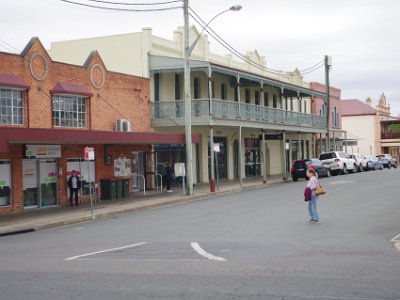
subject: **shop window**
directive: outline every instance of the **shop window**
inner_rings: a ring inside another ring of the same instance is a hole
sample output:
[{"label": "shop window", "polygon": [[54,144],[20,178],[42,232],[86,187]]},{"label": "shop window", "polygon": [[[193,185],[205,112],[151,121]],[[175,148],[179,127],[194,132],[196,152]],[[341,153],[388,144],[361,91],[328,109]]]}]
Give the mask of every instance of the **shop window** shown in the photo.
[{"label": "shop window", "polygon": [[87,161],[80,158],[74,159],[67,159],[67,181],[72,171],[75,170],[79,176],[81,181],[82,185],[80,192],[80,195],[90,195],[90,183],[94,187],[96,180],[95,173],[96,175],[95,168],[95,161]]},{"label": "shop window", "polygon": [[0,124],[11,125],[23,125],[23,91],[19,90],[12,89],[0,88]]},{"label": "shop window", "polygon": [[85,97],[69,95],[53,95],[53,126],[62,127],[86,128],[86,99]]},{"label": "shop window", "polygon": [[245,140],[244,138],[245,148],[245,173],[246,177],[260,176],[261,172],[260,161],[260,140],[258,139],[246,138]]},{"label": "shop window", "polygon": [[0,206],[7,206],[11,204],[11,164],[9,160],[0,160]]}]

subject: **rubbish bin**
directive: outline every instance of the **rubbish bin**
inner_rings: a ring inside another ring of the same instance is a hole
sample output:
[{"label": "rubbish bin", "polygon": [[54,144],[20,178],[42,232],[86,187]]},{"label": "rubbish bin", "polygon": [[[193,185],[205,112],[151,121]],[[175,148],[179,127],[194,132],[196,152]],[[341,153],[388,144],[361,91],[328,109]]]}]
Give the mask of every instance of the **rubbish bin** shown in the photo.
[{"label": "rubbish bin", "polygon": [[114,179],[101,179],[101,199],[104,200],[111,200],[116,199],[117,194],[116,191],[116,180]]},{"label": "rubbish bin", "polygon": [[118,178],[120,179],[116,179],[116,196],[117,200],[118,198],[122,198],[122,190],[123,184],[122,179]]},{"label": "rubbish bin", "polygon": [[129,184],[130,178],[123,178],[122,181],[122,197],[128,197],[129,195]]}]

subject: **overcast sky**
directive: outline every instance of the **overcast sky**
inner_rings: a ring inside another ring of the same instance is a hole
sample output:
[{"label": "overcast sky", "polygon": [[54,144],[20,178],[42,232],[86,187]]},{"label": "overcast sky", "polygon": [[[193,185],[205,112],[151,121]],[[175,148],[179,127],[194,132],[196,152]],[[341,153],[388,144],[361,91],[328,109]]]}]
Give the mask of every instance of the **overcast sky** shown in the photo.
[{"label": "overcast sky", "polygon": [[[400,23],[399,18],[400,0],[217,0],[189,0],[189,5],[206,23],[220,12],[236,4],[244,6],[240,12],[229,12],[218,17],[210,25],[221,37],[237,50],[242,53],[256,50],[266,58],[268,68],[291,71],[296,68],[304,70],[323,60],[326,54],[332,57],[332,68],[330,74],[330,84],[342,90],[342,99],[359,99],[363,101],[370,96],[375,106],[378,102],[379,96],[384,93],[391,108],[392,115],[400,115]],[[128,12],[106,11],[74,5],[57,0],[0,0],[0,51],[11,52],[20,52],[33,36],[38,36],[46,48],[50,48],[50,42],[141,31],[145,27],[151,27],[155,35],[172,40],[173,31],[184,23],[182,9],[153,12]],[[323,68],[304,76],[306,82],[316,81],[324,83],[324,69]],[[211,51],[221,55],[229,52],[210,37]],[[166,2],[170,0],[115,0],[115,2],[138,3]],[[97,5],[101,4],[85,0],[69,0],[76,2]],[[173,3],[168,6],[177,6],[181,3]],[[198,25],[190,18],[190,24]]]}]

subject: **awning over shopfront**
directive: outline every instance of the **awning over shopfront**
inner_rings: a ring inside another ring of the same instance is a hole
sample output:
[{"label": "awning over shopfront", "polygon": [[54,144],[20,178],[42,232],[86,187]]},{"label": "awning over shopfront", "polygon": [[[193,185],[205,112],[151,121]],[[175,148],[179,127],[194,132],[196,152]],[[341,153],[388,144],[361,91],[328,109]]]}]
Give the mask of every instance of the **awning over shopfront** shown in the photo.
[{"label": "awning over shopfront", "polygon": [[[176,133],[137,132],[124,132],[102,131],[75,130],[61,129],[49,129],[27,128],[4,127],[0,129],[0,152],[8,152],[10,144],[102,144],[107,145],[111,144],[128,145],[149,144],[147,145],[158,144],[185,144],[185,138],[184,134]],[[192,134],[192,143],[200,143],[200,136],[197,134]]]}]

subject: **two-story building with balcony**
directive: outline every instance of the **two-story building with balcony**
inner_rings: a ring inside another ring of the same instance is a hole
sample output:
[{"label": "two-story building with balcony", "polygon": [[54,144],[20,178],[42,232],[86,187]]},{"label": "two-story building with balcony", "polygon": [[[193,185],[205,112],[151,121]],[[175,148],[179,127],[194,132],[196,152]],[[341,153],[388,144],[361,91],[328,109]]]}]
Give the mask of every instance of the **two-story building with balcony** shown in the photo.
[{"label": "two-story building with balcony", "polygon": [[[108,71],[101,58],[97,52],[88,52],[85,60],[80,66],[58,62],[52,60],[38,38],[32,38],[21,54],[0,53],[0,215],[19,213],[29,209],[69,204],[68,197],[67,179],[73,169],[77,171],[82,181],[81,199],[87,201],[92,191],[90,187],[97,189],[103,179],[124,178],[129,187],[122,190],[131,193],[137,184],[134,174],[150,175],[144,180],[151,184],[155,163],[153,159],[154,143],[167,145],[184,143],[184,133],[154,133],[151,125],[150,80],[141,77]],[[101,194],[93,196],[102,197],[104,190],[100,190]],[[110,194],[108,199],[116,197],[116,194]],[[193,136],[194,141],[198,143],[198,138]]]},{"label": "two-story building with balcony", "polygon": [[[200,141],[193,149],[193,164],[194,182],[209,182],[210,172],[211,145],[215,143],[219,146],[215,156],[215,171],[219,179],[231,179],[279,174],[286,175],[293,159],[313,156],[314,134],[326,133],[326,116],[314,111],[313,101],[317,97],[324,99],[324,92],[311,89],[309,83],[303,81],[303,75],[297,70],[288,73],[272,72],[266,68],[265,58],[256,51],[247,53],[245,62],[235,61],[231,55],[221,56],[210,52],[208,37],[202,34],[190,57],[191,115],[191,124],[192,132],[200,135]],[[151,28],[146,28],[141,32],[52,43],[49,53],[53,59],[78,64],[83,62],[85,52],[95,50],[100,53],[107,68],[111,70],[150,78],[150,101],[152,106],[151,125],[158,132],[170,132],[183,133],[185,128],[184,89],[184,47],[183,28],[179,27],[174,33],[172,41],[152,35]],[[182,145],[156,147],[158,161],[167,158],[173,162],[184,161],[185,157]],[[195,27],[191,27],[189,36],[192,43],[200,34]]]},{"label": "two-story building with balcony", "polygon": [[379,99],[377,105],[373,106],[371,97],[364,102],[356,99],[346,100],[342,100],[343,112],[343,129],[358,137],[358,144],[353,147],[348,147],[347,151],[352,151],[361,153],[365,155],[376,155],[384,153],[388,153],[395,157],[399,157],[400,141],[400,119],[390,115],[390,106],[386,99],[386,95],[382,94]]}]

